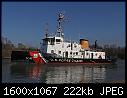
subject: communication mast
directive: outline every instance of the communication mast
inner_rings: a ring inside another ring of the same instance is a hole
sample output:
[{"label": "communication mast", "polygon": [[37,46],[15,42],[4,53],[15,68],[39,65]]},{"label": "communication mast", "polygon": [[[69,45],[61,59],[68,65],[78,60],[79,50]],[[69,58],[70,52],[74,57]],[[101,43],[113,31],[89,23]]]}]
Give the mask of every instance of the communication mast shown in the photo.
[{"label": "communication mast", "polygon": [[60,37],[64,37],[63,28],[63,24],[62,24],[64,21],[64,14],[63,13],[59,13],[58,16],[57,22],[58,20],[57,29],[57,36]]},{"label": "communication mast", "polygon": [[49,35],[48,34],[49,32],[48,27],[48,23],[46,23],[44,28],[45,30],[45,37],[46,39]]}]

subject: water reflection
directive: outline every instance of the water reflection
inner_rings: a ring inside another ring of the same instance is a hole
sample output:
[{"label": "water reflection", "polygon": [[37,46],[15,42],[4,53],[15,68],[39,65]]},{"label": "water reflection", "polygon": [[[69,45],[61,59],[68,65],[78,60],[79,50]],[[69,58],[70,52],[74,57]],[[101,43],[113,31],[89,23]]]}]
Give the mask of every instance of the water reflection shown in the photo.
[{"label": "water reflection", "polygon": [[120,82],[125,80],[125,61],[120,61],[115,65],[71,65],[51,65],[45,64],[47,65],[39,65],[32,63],[18,62],[14,63],[6,61],[2,61],[2,82],[5,83],[48,83],[46,84],[52,83],[50,84],[59,83],[57,84],[66,83],[110,83],[118,81],[120,81]]},{"label": "water reflection", "polygon": [[[105,79],[106,70],[105,67],[97,66],[79,66],[81,65],[75,66],[53,66],[45,65],[48,67],[44,67],[44,65],[30,64],[20,63],[16,63],[18,64],[14,64],[10,67],[11,69],[11,80],[17,81],[15,80],[17,80],[21,82],[22,81],[24,80],[22,79],[26,79],[23,81],[28,82],[28,81],[31,82],[42,82],[46,81],[46,83],[94,83],[99,82],[99,83],[104,81]],[[45,73],[44,75],[44,71],[46,71]],[[20,81],[21,78],[22,80]],[[44,77],[45,75],[45,79]]]},{"label": "water reflection", "polygon": [[105,67],[97,66],[51,66],[47,68],[49,69],[48,70],[46,76],[46,83],[89,83],[104,82],[106,76],[104,75],[106,75],[106,71]]},{"label": "water reflection", "polygon": [[17,80],[23,79],[20,81],[21,83],[24,78],[24,82],[37,82],[42,81],[41,78],[42,72],[43,74],[42,70],[43,68],[42,67],[44,66],[40,65],[39,65],[31,63],[32,64],[28,63],[16,63],[18,64],[14,64],[10,67],[11,73],[11,78],[12,80],[16,80],[19,79]]},{"label": "water reflection", "polygon": [[29,72],[29,77],[32,78],[39,79],[39,78],[41,75],[41,70],[42,72],[41,65],[36,65],[32,67]]}]

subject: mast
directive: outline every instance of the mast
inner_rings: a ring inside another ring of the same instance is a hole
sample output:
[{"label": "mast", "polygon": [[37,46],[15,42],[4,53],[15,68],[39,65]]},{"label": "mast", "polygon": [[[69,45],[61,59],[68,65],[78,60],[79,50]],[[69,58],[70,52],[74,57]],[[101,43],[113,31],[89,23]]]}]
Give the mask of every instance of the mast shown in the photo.
[{"label": "mast", "polygon": [[64,14],[63,13],[59,13],[58,16],[57,22],[58,20],[57,28],[57,32],[56,36],[60,37],[64,37],[63,29],[63,25],[62,24],[64,21]]},{"label": "mast", "polygon": [[49,35],[48,34],[48,23],[46,23],[45,26],[44,30],[45,28],[45,37],[46,39]]}]

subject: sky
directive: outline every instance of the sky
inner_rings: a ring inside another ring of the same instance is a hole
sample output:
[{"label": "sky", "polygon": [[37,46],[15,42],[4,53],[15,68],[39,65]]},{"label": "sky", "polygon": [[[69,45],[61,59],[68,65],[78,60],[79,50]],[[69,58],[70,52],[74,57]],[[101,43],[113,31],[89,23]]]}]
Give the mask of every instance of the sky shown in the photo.
[{"label": "sky", "polygon": [[110,44],[115,44],[119,46],[124,47],[125,45],[125,2],[2,2],[2,37],[6,37],[10,40],[15,44],[19,43],[23,43],[26,45],[37,47],[38,47],[39,49],[41,40],[44,36],[45,32],[45,27],[46,23],[48,23],[48,27],[49,33],[55,33],[57,24],[57,15],[59,12],[63,12],[66,20],[68,20],[63,23],[64,27],[64,31],[65,39],[77,41],[79,41],[79,39],[88,39],[90,44],[94,44],[95,39],[99,45]]}]

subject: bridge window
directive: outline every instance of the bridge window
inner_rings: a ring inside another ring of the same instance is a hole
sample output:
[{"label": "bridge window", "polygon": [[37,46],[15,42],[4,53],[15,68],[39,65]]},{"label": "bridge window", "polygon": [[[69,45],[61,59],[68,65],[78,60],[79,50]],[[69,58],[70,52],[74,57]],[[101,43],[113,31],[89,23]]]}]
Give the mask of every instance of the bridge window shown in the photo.
[{"label": "bridge window", "polygon": [[56,39],[56,42],[61,42],[61,40],[60,39]]},{"label": "bridge window", "polygon": [[43,45],[47,45],[48,43],[48,39],[46,38],[44,39],[43,40]]},{"label": "bridge window", "polygon": [[56,39],[56,43],[59,44],[60,44],[61,40],[62,39]]},{"label": "bridge window", "polygon": [[51,40],[51,43],[49,44],[54,45],[55,39],[53,38],[49,39]]}]

